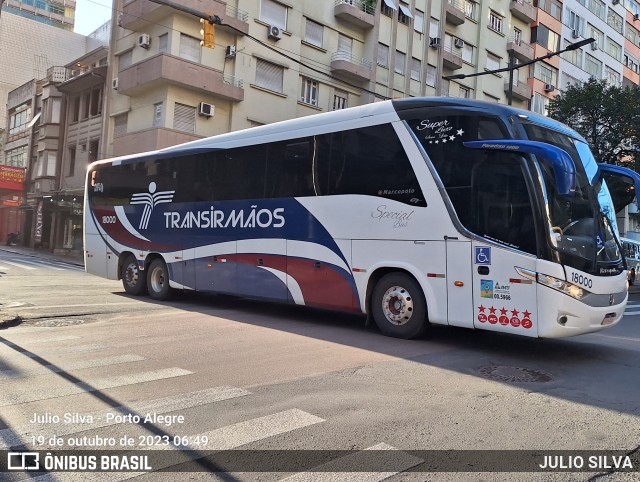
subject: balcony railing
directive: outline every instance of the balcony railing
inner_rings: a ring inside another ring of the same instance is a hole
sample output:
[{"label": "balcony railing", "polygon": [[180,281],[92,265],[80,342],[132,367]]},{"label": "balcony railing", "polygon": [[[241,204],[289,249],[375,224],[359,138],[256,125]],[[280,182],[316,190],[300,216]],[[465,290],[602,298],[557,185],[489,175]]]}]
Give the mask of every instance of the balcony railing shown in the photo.
[{"label": "balcony railing", "polygon": [[453,25],[460,25],[465,22],[466,16],[464,3],[460,0],[448,0],[446,6],[446,21]]},{"label": "balcony railing", "polygon": [[242,89],[244,87],[243,82],[243,80],[231,75],[223,75],[223,83]]},{"label": "balcony railing", "polygon": [[345,61],[355,65],[358,65],[364,67],[369,70],[371,70],[373,64],[371,60],[355,56],[347,52],[339,51],[332,54],[331,61]]},{"label": "balcony railing", "polygon": [[335,7],[343,4],[350,5],[368,14],[373,15],[375,14],[375,7],[369,2],[366,3],[361,0],[336,0]]}]

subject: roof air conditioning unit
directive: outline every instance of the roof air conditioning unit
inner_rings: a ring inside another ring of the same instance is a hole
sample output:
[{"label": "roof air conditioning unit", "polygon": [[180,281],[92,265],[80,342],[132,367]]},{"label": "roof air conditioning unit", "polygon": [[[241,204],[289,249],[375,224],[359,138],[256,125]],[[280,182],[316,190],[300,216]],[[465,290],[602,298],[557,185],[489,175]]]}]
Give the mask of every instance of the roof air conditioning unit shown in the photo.
[{"label": "roof air conditioning unit", "polygon": [[457,48],[463,48],[465,43],[464,42],[462,39],[456,38],[454,41],[454,46]]},{"label": "roof air conditioning unit", "polygon": [[431,37],[429,42],[429,46],[433,48],[437,48],[440,47],[441,43],[441,38],[439,37]]},{"label": "roof air conditioning unit", "polygon": [[147,49],[150,47],[150,43],[151,39],[149,35],[145,33],[144,33],[138,36],[138,46]]},{"label": "roof air conditioning unit", "polygon": [[271,24],[268,28],[268,37],[272,39],[278,40],[281,39],[282,35],[282,31],[280,27],[272,25]]},{"label": "roof air conditioning unit", "polygon": [[236,54],[236,46],[232,45],[230,45],[226,47],[225,58],[227,59],[231,59],[235,58]]},{"label": "roof air conditioning unit", "polygon": [[575,38],[579,38],[579,33],[577,29],[574,29],[572,32],[572,37]]},{"label": "roof air conditioning unit", "polygon": [[215,106],[211,104],[203,102],[200,102],[199,107],[199,115],[205,117],[213,117],[214,113]]},{"label": "roof air conditioning unit", "polygon": [[551,92],[555,90],[555,86],[551,84],[545,84],[544,89],[545,92]]},{"label": "roof air conditioning unit", "polygon": [[591,43],[591,49],[595,51],[596,50],[598,50],[598,45],[595,41]]},{"label": "roof air conditioning unit", "polygon": [[112,87],[114,90],[118,90],[118,86],[119,84],[118,79],[117,77],[112,79]]}]

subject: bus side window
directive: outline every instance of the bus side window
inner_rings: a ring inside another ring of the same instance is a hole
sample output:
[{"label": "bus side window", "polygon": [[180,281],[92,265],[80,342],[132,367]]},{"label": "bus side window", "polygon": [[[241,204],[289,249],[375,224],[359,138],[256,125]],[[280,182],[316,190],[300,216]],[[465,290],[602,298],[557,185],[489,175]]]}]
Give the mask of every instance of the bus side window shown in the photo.
[{"label": "bus side window", "polygon": [[268,146],[266,185],[266,198],[274,198],[312,196],[316,195],[313,185],[313,174],[311,141],[307,138],[298,140],[275,143]]}]

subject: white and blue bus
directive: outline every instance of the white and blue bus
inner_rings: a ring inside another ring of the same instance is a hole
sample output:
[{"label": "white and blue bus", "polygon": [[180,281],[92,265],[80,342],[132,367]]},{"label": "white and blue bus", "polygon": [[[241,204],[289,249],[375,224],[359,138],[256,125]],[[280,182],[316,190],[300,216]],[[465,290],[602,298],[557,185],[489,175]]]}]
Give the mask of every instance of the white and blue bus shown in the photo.
[{"label": "white and blue bus", "polygon": [[418,336],[435,323],[538,337],[561,337],[597,331],[620,321],[627,301],[627,278],[617,233],[614,203],[626,203],[638,180],[632,171],[597,164],[583,138],[569,128],[542,116],[498,104],[447,98],[417,98],[388,101],[241,130],[160,150],[101,161],[89,165],[86,188],[84,234],[86,271],[110,279],[121,279],[126,293],[164,300],[176,291],[193,290],[367,314],[385,335],[407,338]]}]

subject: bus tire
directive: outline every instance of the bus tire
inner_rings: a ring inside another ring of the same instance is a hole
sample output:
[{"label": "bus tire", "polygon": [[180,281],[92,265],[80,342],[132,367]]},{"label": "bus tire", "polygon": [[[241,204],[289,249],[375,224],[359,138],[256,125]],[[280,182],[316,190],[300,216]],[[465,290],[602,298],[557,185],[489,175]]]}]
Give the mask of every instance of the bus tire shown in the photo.
[{"label": "bus tire", "polygon": [[169,275],[167,266],[163,259],[159,258],[152,261],[148,269],[147,276],[147,286],[150,297],[157,300],[166,300],[170,298],[172,293],[169,283]]},{"label": "bus tire", "polygon": [[408,339],[415,338],[425,333],[428,327],[425,297],[419,284],[410,276],[403,273],[396,272],[384,275],[376,284],[372,292],[371,305],[372,314],[377,326],[384,335],[399,338]]},{"label": "bus tire", "polygon": [[137,296],[145,294],[147,291],[146,271],[140,270],[136,258],[130,253],[125,259],[121,267],[121,277],[123,286],[126,293],[128,294]]}]

